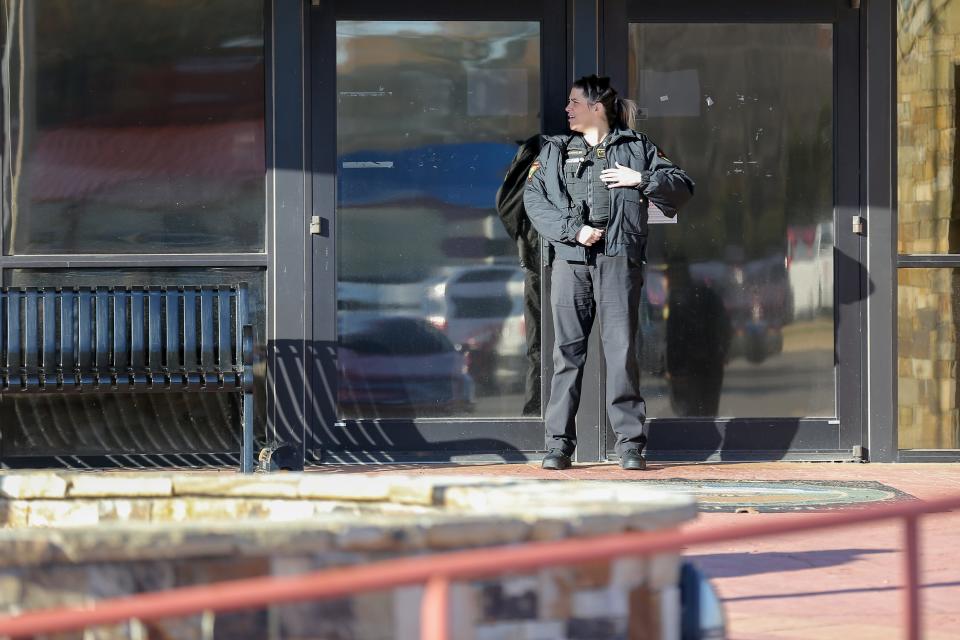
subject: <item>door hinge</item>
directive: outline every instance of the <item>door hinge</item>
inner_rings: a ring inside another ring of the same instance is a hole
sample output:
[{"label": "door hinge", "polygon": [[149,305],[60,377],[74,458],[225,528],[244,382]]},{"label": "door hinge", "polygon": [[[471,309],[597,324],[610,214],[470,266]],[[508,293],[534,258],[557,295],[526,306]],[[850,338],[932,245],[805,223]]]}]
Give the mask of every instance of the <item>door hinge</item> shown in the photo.
[{"label": "door hinge", "polygon": [[321,216],[312,216],[310,222],[310,233],[313,235],[320,235],[322,226],[321,223]]},{"label": "door hinge", "polygon": [[866,218],[862,216],[857,215],[852,217],[852,230],[855,235],[866,236]]}]

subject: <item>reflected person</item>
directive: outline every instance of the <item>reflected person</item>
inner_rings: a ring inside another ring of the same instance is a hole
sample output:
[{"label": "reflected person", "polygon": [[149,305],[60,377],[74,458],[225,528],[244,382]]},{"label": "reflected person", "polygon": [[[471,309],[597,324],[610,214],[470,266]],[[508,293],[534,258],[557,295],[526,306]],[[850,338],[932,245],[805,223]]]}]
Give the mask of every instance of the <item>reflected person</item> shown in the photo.
[{"label": "reflected person", "polygon": [[718,413],[725,365],[729,351],[732,334],[731,319],[719,294],[710,287],[692,279],[686,257],[676,256],[668,261],[667,270],[668,288],[668,313],[666,325],[666,366],[671,406],[677,417],[716,417]]},{"label": "reflected person", "polygon": [[540,237],[531,223],[524,207],[523,194],[530,168],[542,148],[542,136],[537,134],[522,142],[508,169],[503,182],[496,195],[496,207],[501,220],[510,237],[516,242],[520,266],[524,272],[524,290],[523,307],[525,330],[527,368],[525,378],[525,392],[522,416],[539,416],[541,411],[541,322]]},{"label": "reflected person", "polygon": [[693,196],[694,182],[643,134],[635,130],[636,105],[619,97],[607,78],[593,75],[576,80],[569,94],[566,111],[572,135],[547,137],[542,150],[529,175],[524,198],[526,211],[538,232],[550,242],[552,271],[551,303],[555,332],[551,393],[545,416],[547,454],[542,467],[556,470],[568,468],[576,445],[575,417],[579,406],[588,339],[597,314],[606,365],[606,408],[609,422],[617,437],[615,448],[624,469],[645,469],[646,409],[639,387],[638,331],[647,233],[648,202],[670,217]]}]

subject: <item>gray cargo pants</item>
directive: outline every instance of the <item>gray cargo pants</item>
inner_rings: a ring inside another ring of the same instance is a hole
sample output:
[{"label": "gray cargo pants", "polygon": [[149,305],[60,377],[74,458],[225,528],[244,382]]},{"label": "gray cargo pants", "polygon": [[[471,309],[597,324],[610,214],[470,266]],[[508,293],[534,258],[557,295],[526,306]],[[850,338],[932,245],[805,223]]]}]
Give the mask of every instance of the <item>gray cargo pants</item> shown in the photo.
[{"label": "gray cargo pants", "polygon": [[638,327],[643,279],[642,265],[625,257],[610,257],[592,251],[586,264],[555,259],[552,271],[551,302],[555,333],[553,360],[554,368],[550,397],[545,416],[547,449],[560,449],[565,455],[572,455],[576,445],[575,416],[579,406],[584,365],[587,357],[587,344],[595,316],[599,315],[601,338],[606,364],[606,389],[607,411],[611,426],[617,436],[616,451],[619,455],[629,449],[642,449],[646,442],[646,406],[639,390]]}]

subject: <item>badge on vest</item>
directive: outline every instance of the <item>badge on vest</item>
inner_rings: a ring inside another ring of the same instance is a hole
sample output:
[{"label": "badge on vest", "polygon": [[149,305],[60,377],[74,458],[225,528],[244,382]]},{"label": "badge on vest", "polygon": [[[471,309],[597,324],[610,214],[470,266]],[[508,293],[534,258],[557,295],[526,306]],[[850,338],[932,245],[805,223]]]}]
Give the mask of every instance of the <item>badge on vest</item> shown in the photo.
[{"label": "badge on vest", "polygon": [[527,182],[532,182],[533,177],[536,172],[541,166],[539,160],[534,160],[530,167],[528,171]]}]

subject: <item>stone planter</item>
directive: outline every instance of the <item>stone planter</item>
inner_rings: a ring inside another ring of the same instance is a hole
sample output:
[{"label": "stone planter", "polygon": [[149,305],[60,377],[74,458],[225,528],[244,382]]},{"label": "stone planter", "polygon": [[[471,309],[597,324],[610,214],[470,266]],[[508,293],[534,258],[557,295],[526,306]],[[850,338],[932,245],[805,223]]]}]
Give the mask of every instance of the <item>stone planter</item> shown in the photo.
[{"label": "stone planter", "polygon": [[[644,489],[640,484],[352,474],[283,474],[247,477],[231,474],[115,473],[6,473],[0,477],[0,612],[9,613],[245,577],[297,574],[328,567],[362,564],[394,557],[675,526],[695,516],[695,503],[687,496]],[[678,556],[666,555],[645,559],[632,558],[504,576],[457,585],[451,595],[456,640],[622,640],[679,638]],[[257,611],[125,624],[56,638],[242,638],[350,640],[418,639],[420,587],[410,587],[327,602],[274,606]]]}]

